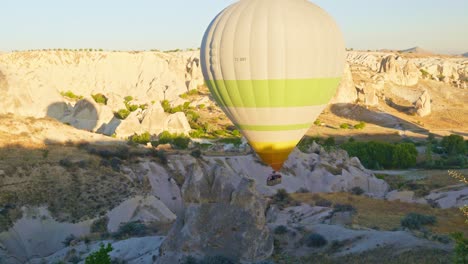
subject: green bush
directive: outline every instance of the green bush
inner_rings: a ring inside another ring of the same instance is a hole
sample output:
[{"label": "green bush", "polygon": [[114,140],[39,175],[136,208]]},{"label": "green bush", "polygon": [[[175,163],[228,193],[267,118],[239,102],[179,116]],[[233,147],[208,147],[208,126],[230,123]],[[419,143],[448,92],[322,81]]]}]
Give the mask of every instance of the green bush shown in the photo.
[{"label": "green bush", "polygon": [[83,99],[83,96],[74,94],[72,91],[69,90],[65,92],[60,92],[60,94],[64,97],[66,97],[72,99],[78,100]]},{"label": "green bush", "polygon": [[279,208],[281,209],[289,205],[293,200],[291,196],[287,192],[285,189],[278,189],[276,194],[272,197],[273,202],[278,205]]},{"label": "green bush", "polygon": [[189,154],[195,158],[200,158],[202,156],[202,152],[198,149],[194,150]]},{"label": "green bush", "polygon": [[411,229],[415,230],[419,229],[424,225],[432,225],[436,223],[436,218],[433,216],[427,215],[423,215],[416,213],[408,213],[401,221],[401,226]]},{"label": "green bush", "polygon": [[321,125],[321,121],[317,119],[317,120],[314,121],[314,125],[319,126]]},{"label": "green bush", "polygon": [[327,244],[327,240],[321,235],[317,233],[313,233],[309,235],[306,240],[306,244],[308,247],[312,247],[317,248],[325,246]]},{"label": "green bush", "polygon": [[170,144],[179,149],[187,149],[190,142],[190,138],[182,134],[171,134],[171,133],[167,131],[163,131],[159,136],[159,144]]},{"label": "green bush", "polygon": [[120,225],[118,231],[112,234],[113,238],[120,240],[122,239],[126,239],[132,237],[140,237],[148,234],[148,228],[142,222],[138,221],[134,221],[132,222],[125,223]]},{"label": "green bush", "polygon": [[146,133],[140,134],[141,135],[136,134],[132,136],[131,135],[130,141],[135,142],[133,143],[141,144],[145,145],[150,142],[151,138],[151,136],[149,132],[144,132]]},{"label": "green bush", "polygon": [[455,243],[455,254],[453,262],[456,264],[464,264],[468,263],[468,238],[464,237],[463,233],[459,232],[451,234],[452,239],[454,239]]},{"label": "green bush", "polygon": [[207,256],[198,262],[198,264],[235,264],[236,262],[231,259],[224,256],[216,255],[218,256]]},{"label": "green bush", "polygon": [[126,104],[126,107],[128,111],[133,112],[137,110],[140,106],[138,105],[130,104]]},{"label": "green bush", "polygon": [[416,165],[416,161],[418,153],[414,144],[410,143],[399,143],[401,144],[397,144],[393,150],[393,165],[391,165],[395,168],[408,168]]},{"label": "green bush", "polygon": [[124,97],[124,103],[129,103],[129,102],[134,100],[135,99],[131,96],[128,96]]},{"label": "green bush", "polygon": [[103,94],[99,93],[97,94],[92,95],[92,97],[96,103],[106,105],[108,100]]},{"label": "green bush", "polygon": [[138,106],[141,110],[146,110],[148,108],[148,104],[142,104]]},{"label": "green bush", "polygon": [[355,125],[354,126],[355,129],[364,129],[366,127],[366,123],[365,122],[361,122]]},{"label": "green bush", "polygon": [[241,132],[238,130],[234,130],[230,133],[235,137],[241,137]]},{"label": "green bush", "polygon": [[219,142],[225,144],[232,144],[237,147],[241,145],[242,143],[242,139],[237,137],[235,138],[223,138],[218,141]]},{"label": "green bush", "polygon": [[356,208],[350,204],[340,204],[338,203],[333,206],[334,209],[333,212],[355,212],[356,210]]},{"label": "green bush", "polygon": [[130,114],[131,112],[129,110],[125,109],[122,109],[118,110],[118,111],[114,113],[115,117],[122,120],[126,119]]},{"label": "green bush", "polygon": [[191,121],[193,122],[197,122],[200,117],[201,116],[197,113],[191,110],[190,110],[186,112],[186,116],[189,122]]},{"label": "green bush", "polygon": [[341,148],[347,151],[349,155],[358,157],[364,166],[371,169],[379,169],[386,168],[384,169],[399,168],[407,168],[415,165],[416,163],[417,152],[413,143],[401,143],[396,145],[388,143],[371,141],[372,142],[347,142],[341,145]]},{"label": "green bush", "polygon": [[343,129],[349,129],[350,126],[348,125],[350,124],[344,123],[340,125],[340,128]]},{"label": "green bush", "polygon": [[427,78],[429,75],[429,74],[426,70],[422,69],[420,69],[420,71],[422,75],[423,78]]},{"label": "green bush", "polygon": [[181,134],[182,135],[177,135],[173,140],[173,145],[178,149],[187,149],[190,142],[190,138],[186,136]]},{"label": "green bush", "polygon": [[163,131],[159,136],[158,142],[160,143],[158,144],[168,144],[172,143],[173,137],[173,136],[170,132],[166,131]]},{"label": "green bush", "polygon": [[359,158],[359,159],[365,167],[370,169],[391,168],[393,165],[392,159],[393,157],[393,151],[394,147],[391,143],[379,142],[372,141],[370,142],[347,142],[342,145],[341,144],[341,148],[347,151],[350,156],[354,156]]},{"label": "green bush", "polygon": [[467,153],[467,147],[462,136],[452,134],[452,135],[444,137],[443,138],[441,142],[441,146],[445,149],[445,151],[447,154],[452,156],[457,155],[466,155]]},{"label": "green bush", "polygon": [[330,137],[328,138],[324,141],[323,146],[326,148],[334,147],[336,143],[335,144],[335,139],[334,137]]},{"label": "green bush", "polygon": [[109,254],[113,249],[113,248],[109,242],[105,247],[104,244],[101,244],[100,249],[97,251],[89,255],[85,260],[85,264],[111,264],[111,259],[109,255]]},{"label": "green bush", "polygon": [[297,146],[300,151],[305,153],[306,152],[308,151],[310,146],[315,142],[318,144],[320,143],[321,139],[318,137],[305,137],[299,142],[298,146]]},{"label": "green bush", "polygon": [[168,161],[166,153],[164,150],[160,150],[155,152],[155,155],[160,161],[163,165],[167,165],[168,163]]},{"label": "green bush", "polygon": [[168,100],[163,100],[162,102],[161,100],[161,105],[164,110],[164,112],[169,113],[171,112],[171,106]]},{"label": "green bush", "polygon": [[274,229],[274,233],[278,235],[286,234],[288,232],[288,228],[286,226],[282,225],[279,226],[278,226]]},{"label": "green bush", "polygon": [[62,244],[67,247],[70,246],[72,241],[77,240],[77,237],[75,235],[71,234],[70,235],[66,237],[64,241],[62,241]]},{"label": "green bush", "polygon": [[351,189],[351,193],[355,195],[361,195],[365,192],[361,187],[357,186],[358,187],[354,187]]},{"label": "green bush", "polygon": [[206,133],[202,130],[204,129],[198,129],[196,130],[192,130],[189,134],[191,138],[202,138],[205,134]]},{"label": "green bush", "polygon": [[107,233],[107,227],[109,220],[110,219],[106,216],[103,217],[98,219],[94,221],[93,222],[90,229],[91,233]]},{"label": "green bush", "polygon": [[315,203],[316,206],[325,207],[330,207],[332,206],[332,202],[328,200],[322,198],[318,200]]}]

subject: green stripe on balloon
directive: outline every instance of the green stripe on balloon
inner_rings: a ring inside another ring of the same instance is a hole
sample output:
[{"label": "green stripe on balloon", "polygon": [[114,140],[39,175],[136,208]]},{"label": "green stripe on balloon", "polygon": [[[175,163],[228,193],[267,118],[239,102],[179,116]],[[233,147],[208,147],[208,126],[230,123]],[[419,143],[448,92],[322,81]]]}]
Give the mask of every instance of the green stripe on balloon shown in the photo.
[{"label": "green stripe on balloon", "polygon": [[225,107],[293,107],[310,106],[327,104],[335,94],[341,78],[315,78],[311,79],[295,79],[273,80],[210,80],[206,82],[216,101]]},{"label": "green stripe on balloon", "polygon": [[237,124],[237,127],[243,130],[258,131],[282,131],[297,130],[306,129],[311,127],[312,123],[304,123],[306,124],[302,124],[282,125],[245,125]]}]

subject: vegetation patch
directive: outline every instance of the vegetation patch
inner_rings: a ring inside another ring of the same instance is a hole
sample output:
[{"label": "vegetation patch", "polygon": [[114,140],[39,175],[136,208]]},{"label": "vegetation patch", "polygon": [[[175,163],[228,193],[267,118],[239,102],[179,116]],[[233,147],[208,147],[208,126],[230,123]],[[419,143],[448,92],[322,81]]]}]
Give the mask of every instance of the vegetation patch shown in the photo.
[{"label": "vegetation patch", "polygon": [[364,166],[371,169],[381,169],[404,168],[408,168],[416,165],[416,160],[418,153],[414,144],[410,143],[405,143],[393,144],[382,142],[370,141],[372,142],[347,142],[341,145],[341,148],[347,151],[349,155],[358,157]]},{"label": "vegetation patch", "polygon": [[59,93],[64,97],[75,100],[80,100],[84,98],[83,96],[74,94],[72,91],[68,90],[69,91],[64,91]]},{"label": "vegetation patch", "polygon": [[[375,228],[381,230],[395,230],[401,228],[401,221],[407,214],[414,213],[425,215],[433,216],[438,220],[432,225],[425,226],[427,229],[436,234],[443,235],[447,235],[454,232],[461,232],[468,236],[464,217],[457,208],[445,209],[433,208],[429,205],[404,203],[399,201],[389,201],[374,199],[364,196],[356,196],[346,193],[326,193],[320,195],[307,193],[296,193],[290,195],[290,199],[295,200],[289,203],[299,202],[314,205],[318,200],[325,199],[335,204],[351,204],[356,209],[352,216],[352,223],[356,225],[371,228]],[[388,212],[392,212],[390,215]]]},{"label": "vegetation patch", "polygon": [[401,226],[404,227],[411,229],[417,230],[421,228],[422,226],[427,225],[434,225],[436,222],[436,217],[429,215],[424,215],[416,213],[408,213],[401,221]]},{"label": "vegetation patch", "polygon": [[93,94],[92,97],[96,103],[100,104],[107,105],[108,98],[103,95],[104,94],[99,93],[97,94]]}]

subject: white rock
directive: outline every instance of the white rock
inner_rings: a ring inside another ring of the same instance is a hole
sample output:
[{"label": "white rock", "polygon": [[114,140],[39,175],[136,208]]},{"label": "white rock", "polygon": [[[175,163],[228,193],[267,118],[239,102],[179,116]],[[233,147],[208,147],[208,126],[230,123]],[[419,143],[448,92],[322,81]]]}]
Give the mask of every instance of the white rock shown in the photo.
[{"label": "white rock", "polygon": [[118,230],[120,224],[134,221],[151,222],[159,222],[166,223],[174,221],[176,217],[174,213],[166,207],[164,203],[152,195],[147,197],[137,196],[125,201],[118,206],[107,213],[109,220],[107,228],[110,232],[114,232]]}]

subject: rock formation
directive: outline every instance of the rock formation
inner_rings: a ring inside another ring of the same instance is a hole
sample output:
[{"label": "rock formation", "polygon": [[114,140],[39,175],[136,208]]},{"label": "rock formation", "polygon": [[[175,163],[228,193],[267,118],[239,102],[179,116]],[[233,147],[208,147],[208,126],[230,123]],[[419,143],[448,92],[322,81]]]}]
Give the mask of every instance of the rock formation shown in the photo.
[{"label": "rock formation", "polygon": [[[1,71],[8,81],[10,87],[15,88],[10,91],[8,96],[14,100],[15,104],[9,103],[8,107],[0,109],[0,113],[4,113],[6,109],[17,114],[38,117],[45,117],[48,106],[57,102],[65,102],[60,92],[70,91],[77,95],[88,96],[99,93],[111,98],[110,106],[117,106],[116,99],[131,96],[144,103],[157,102],[165,99],[170,100],[178,100],[180,94],[187,92],[190,87],[194,89],[204,83],[198,63],[198,51],[176,52],[172,53],[150,52],[84,52],[62,51],[35,51],[33,52],[18,52],[2,54],[0,58]],[[119,110],[110,108],[114,111]]]},{"label": "rock formation", "polygon": [[350,68],[349,64],[347,62],[345,65],[344,73],[339,86],[336,93],[335,97],[332,99],[332,103],[354,103],[357,99],[357,93]]},{"label": "rock formation", "polygon": [[360,83],[362,84],[356,86],[356,88],[358,96],[358,101],[366,105],[370,106],[374,106],[379,104],[379,100],[377,96],[377,92],[374,85],[371,83]]},{"label": "rock formation", "polygon": [[424,91],[417,101],[414,104],[414,109],[417,114],[422,117],[424,117],[431,114],[431,98],[427,90],[424,90]]},{"label": "rock formation", "polygon": [[419,80],[420,73],[418,69],[414,63],[410,61],[406,61],[403,66],[401,62],[397,62],[396,58],[392,55],[388,55],[387,57],[383,59],[381,63],[379,72],[384,74],[384,77],[388,80],[396,84],[406,86],[411,86],[417,84]]},{"label": "rock formation", "polygon": [[178,216],[177,220],[160,249],[160,256],[157,263],[175,263],[186,256],[190,255],[199,257],[209,255],[222,255],[237,261],[252,261],[263,260],[272,254],[273,248],[273,241],[266,224],[265,214],[266,206],[266,200],[255,190],[255,181],[242,177],[236,186],[229,177],[235,177],[232,170],[224,167],[205,168],[197,166],[193,166],[182,188],[182,192],[185,205],[184,211]]}]

